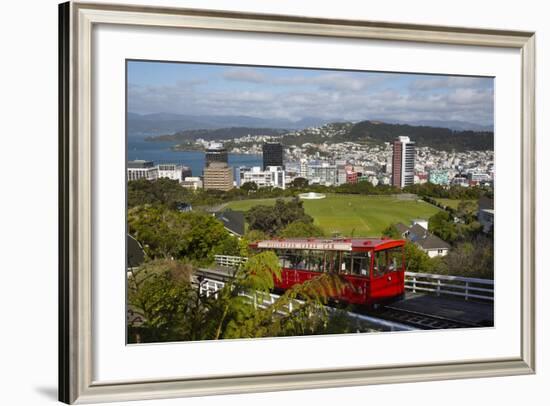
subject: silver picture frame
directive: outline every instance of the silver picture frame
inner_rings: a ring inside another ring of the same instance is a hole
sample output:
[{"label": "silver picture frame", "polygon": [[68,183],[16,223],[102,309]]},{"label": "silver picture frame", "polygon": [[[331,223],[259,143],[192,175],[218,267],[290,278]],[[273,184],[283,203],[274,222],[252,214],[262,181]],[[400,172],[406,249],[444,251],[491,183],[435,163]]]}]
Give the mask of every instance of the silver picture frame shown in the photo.
[{"label": "silver picture frame", "polygon": [[[68,404],[97,402],[316,388],[482,377],[533,374],[535,370],[535,60],[535,33],[527,32],[361,21],[341,20],[203,10],[68,2],[59,6],[59,341],[59,400]],[[93,381],[92,308],[92,143],[91,134],[92,118],[92,28],[98,24],[103,24],[236,31],[252,33],[272,33],[347,38],[511,48],[521,51],[521,169],[521,276],[521,349],[519,357],[487,360],[464,359],[459,362],[337,369],[201,378],[106,383]]]}]

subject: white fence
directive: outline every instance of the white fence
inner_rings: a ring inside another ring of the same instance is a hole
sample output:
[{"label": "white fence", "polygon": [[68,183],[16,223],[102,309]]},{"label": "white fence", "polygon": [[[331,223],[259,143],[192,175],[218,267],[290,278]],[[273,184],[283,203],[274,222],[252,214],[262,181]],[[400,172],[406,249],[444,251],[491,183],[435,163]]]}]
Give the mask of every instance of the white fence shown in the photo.
[{"label": "white fence", "polygon": [[475,299],[489,301],[494,301],[494,281],[488,279],[470,278],[457,276],[443,275],[421,273],[405,272],[405,288],[410,291],[415,292],[429,292],[438,296],[443,295],[450,295],[462,297],[464,300]]},{"label": "white fence", "polygon": [[247,261],[249,259],[245,257],[236,256],[222,255],[215,255],[215,261],[217,265],[224,267],[235,267]]},{"label": "white fence", "polygon": [[[397,322],[381,319],[366,315],[349,312],[345,312],[347,316],[358,321],[366,323],[372,327],[382,328],[386,331],[405,331],[416,330],[413,327]],[[248,293],[241,293],[241,295],[248,298],[256,307],[264,309],[274,304],[281,296],[270,293],[257,292],[252,294]],[[225,283],[220,281],[209,279],[203,279],[200,284],[200,293],[217,298],[218,291],[224,287]],[[277,313],[283,316],[288,314],[304,303],[303,301],[294,299],[280,309]],[[336,311],[331,307],[325,307],[330,312]]]},{"label": "white fence", "polygon": [[[474,299],[489,301],[494,301],[494,280],[445,275],[405,272],[405,289],[414,292],[425,292],[437,295],[450,295],[460,297],[465,300]],[[215,258],[217,265],[225,267],[235,267],[247,261],[247,257],[220,255],[216,255]]]}]

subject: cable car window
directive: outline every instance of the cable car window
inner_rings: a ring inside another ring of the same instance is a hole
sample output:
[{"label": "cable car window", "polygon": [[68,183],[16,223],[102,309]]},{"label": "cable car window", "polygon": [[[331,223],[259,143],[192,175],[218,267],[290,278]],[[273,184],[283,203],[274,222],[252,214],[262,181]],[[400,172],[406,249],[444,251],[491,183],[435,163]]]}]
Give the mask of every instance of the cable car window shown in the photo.
[{"label": "cable car window", "polygon": [[316,272],[323,272],[324,256],[324,251],[312,250],[310,252],[309,250],[308,261],[308,270]]},{"label": "cable car window", "polygon": [[374,260],[374,267],[373,271],[374,277],[380,277],[386,273],[400,270],[402,267],[402,258],[403,260],[402,248],[394,248],[390,249],[376,252]]},{"label": "cable car window", "polygon": [[352,253],[350,252],[345,252],[342,254],[342,258],[340,272],[343,274],[351,274],[352,272]]},{"label": "cable car window", "polygon": [[352,273],[356,275],[365,276],[369,276],[370,264],[370,252],[361,252],[359,253],[353,253],[352,260]]}]

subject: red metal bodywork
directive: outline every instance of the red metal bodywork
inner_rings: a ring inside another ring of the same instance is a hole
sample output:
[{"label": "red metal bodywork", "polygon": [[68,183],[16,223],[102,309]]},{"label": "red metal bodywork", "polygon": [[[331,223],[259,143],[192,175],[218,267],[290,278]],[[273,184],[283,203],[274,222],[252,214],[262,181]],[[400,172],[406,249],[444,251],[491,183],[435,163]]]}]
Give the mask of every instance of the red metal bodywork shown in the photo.
[{"label": "red metal bodywork", "polygon": [[[403,248],[405,244],[404,240],[364,238],[356,238],[352,239],[286,239],[261,241],[250,244],[251,248],[279,251],[284,250],[295,252],[306,250],[320,252],[332,252],[339,256],[340,261],[337,269],[329,272],[336,272],[342,275],[344,279],[350,283],[350,287],[344,289],[341,294],[333,299],[353,304],[363,304],[368,305],[378,302],[384,301],[401,296],[404,292],[405,269],[406,267]],[[318,276],[321,272],[293,267],[283,267],[281,279],[275,279],[275,287],[284,290]],[[342,253],[353,256],[354,254],[367,253],[370,262],[368,270],[363,275],[341,271]],[[400,266],[390,271],[382,272],[375,272],[375,255],[382,252],[401,248],[402,261]]]}]

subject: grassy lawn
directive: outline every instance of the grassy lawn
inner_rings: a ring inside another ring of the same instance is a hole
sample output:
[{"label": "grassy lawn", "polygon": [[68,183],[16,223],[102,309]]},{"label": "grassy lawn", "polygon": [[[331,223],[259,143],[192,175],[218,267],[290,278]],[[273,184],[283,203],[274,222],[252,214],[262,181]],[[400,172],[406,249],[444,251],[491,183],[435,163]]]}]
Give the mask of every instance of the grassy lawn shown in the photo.
[{"label": "grassy lawn", "polygon": [[[324,229],[327,234],[338,233],[344,236],[357,236],[373,237],[380,236],[383,230],[390,224],[400,222],[408,225],[412,219],[419,218],[427,219],[439,210],[435,207],[423,201],[398,199],[392,196],[373,196],[329,194],[325,199],[317,200],[304,200],[304,205],[306,212],[313,217],[316,224]],[[245,211],[256,205],[273,205],[276,199],[258,199],[256,200],[237,201],[228,203],[226,207],[236,210]]]},{"label": "grassy lawn", "polygon": [[[458,199],[451,199],[439,198],[434,199],[439,203],[443,205],[451,208],[456,210],[457,209],[459,204],[462,200]],[[464,200],[466,201],[475,203],[477,207],[477,200]]]}]

